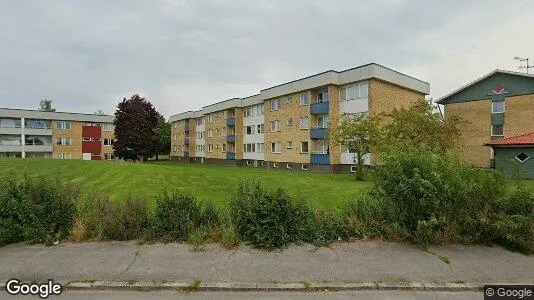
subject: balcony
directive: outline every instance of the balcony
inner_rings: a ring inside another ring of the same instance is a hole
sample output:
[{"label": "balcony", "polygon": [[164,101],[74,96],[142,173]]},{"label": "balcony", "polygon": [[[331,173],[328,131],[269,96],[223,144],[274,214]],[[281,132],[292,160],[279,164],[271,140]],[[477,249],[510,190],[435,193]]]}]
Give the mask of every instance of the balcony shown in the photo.
[{"label": "balcony", "polygon": [[234,135],[227,135],[226,138],[227,143],[235,143],[236,139],[236,136]]},{"label": "balcony", "polygon": [[326,128],[312,128],[310,132],[310,137],[313,139],[324,139],[326,138],[328,129]]},{"label": "balcony", "polygon": [[228,117],[226,120],[227,127],[228,126],[235,126],[236,122],[236,121],[235,117]]},{"label": "balcony", "polygon": [[235,160],[236,158],[235,152],[227,152],[226,157],[227,160]]},{"label": "balcony", "polygon": [[190,140],[188,137],[184,139],[184,145],[189,145],[190,144]]},{"label": "balcony", "polygon": [[324,165],[329,165],[330,163],[330,158],[329,154],[320,153],[317,154],[311,154],[310,160],[311,164]]},{"label": "balcony", "polygon": [[311,114],[316,115],[321,115],[328,114],[329,110],[329,102],[321,102],[317,103],[313,103],[310,107],[310,110]]},{"label": "balcony", "polygon": [[184,132],[187,133],[190,131],[190,127],[187,123],[184,127]]},{"label": "balcony", "polygon": [[184,151],[184,157],[187,158],[189,157],[189,152],[188,151]]}]

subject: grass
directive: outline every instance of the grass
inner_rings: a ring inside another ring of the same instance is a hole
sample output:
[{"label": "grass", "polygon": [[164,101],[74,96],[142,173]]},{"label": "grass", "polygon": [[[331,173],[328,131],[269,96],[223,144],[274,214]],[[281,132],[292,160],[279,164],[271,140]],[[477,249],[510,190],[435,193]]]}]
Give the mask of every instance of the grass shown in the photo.
[{"label": "grass", "polygon": [[241,179],[252,180],[258,180],[267,187],[271,188],[282,187],[295,196],[302,196],[311,203],[319,206],[336,210],[343,208],[346,203],[359,195],[371,186],[371,181],[356,182],[352,174],[334,174],[303,172],[291,172],[271,169],[192,164],[183,164],[160,161],[144,163],[129,163],[109,161],[59,160],[1,158],[0,163],[0,169],[4,174],[12,170],[21,177],[27,170],[31,176],[43,176],[54,179],[59,175],[62,179],[78,185],[82,188],[82,193],[87,193],[96,189],[104,193],[108,193],[113,201],[119,201],[126,198],[130,191],[135,198],[147,198],[152,206],[155,202],[155,198],[164,188],[192,194],[199,200],[212,202],[218,207],[223,207],[228,204],[235,186]]}]

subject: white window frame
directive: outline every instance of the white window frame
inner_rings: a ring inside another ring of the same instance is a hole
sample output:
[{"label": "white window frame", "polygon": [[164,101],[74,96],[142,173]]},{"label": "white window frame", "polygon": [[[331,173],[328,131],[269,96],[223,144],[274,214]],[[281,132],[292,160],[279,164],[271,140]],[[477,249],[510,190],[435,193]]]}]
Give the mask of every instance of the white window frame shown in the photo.
[{"label": "white window frame", "polygon": [[[281,143],[277,142],[271,142],[271,147],[270,149],[272,154],[281,154]],[[274,148],[274,152],[273,150]],[[278,148],[278,152],[277,150]]]},{"label": "white window frame", "polygon": [[305,106],[309,105],[309,99],[308,92],[302,92],[300,95],[300,106]]},{"label": "white window frame", "polygon": [[258,116],[264,115],[264,111],[265,107],[264,109],[264,104],[260,104],[258,107]]},{"label": "white window frame", "polygon": [[[303,154],[309,154],[310,148],[309,150],[310,145],[309,141],[301,141],[300,146],[300,153]],[[307,145],[307,150],[305,153],[303,150],[303,143],[306,143]]]},{"label": "white window frame", "polygon": [[[497,102],[492,102],[492,113],[504,113],[505,111],[505,101],[495,101]],[[495,106],[493,106],[497,103],[502,103],[502,111],[497,111],[495,110]]]},{"label": "white window frame", "polygon": [[292,164],[290,163],[286,163],[286,169],[293,169]]},{"label": "white window frame", "polygon": [[288,149],[292,149],[293,147],[293,141],[288,141],[286,147]]},{"label": "white window frame", "polygon": [[520,154],[516,155],[515,158],[518,162],[523,163],[527,161],[529,158],[530,160],[530,156],[528,156],[528,154],[525,153],[525,155],[527,155],[527,158],[523,160],[519,159],[518,156],[522,153],[524,153],[523,150]]},{"label": "white window frame", "polygon": [[59,130],[70,130],[72,129],[72,125],[70,121],[58,121],[56,124],[56,129]]},{"label": "white window frame", "polygon": [[303,171],[308,171],[309,168],[308,164],[303,164],[302,163],[301,168]]},{"label": "white window frame", "polygon": [[[306,130],[304,129],[309,129],[309,117],[307,116],[303,117],[300,117],[299,122],[300,129]],[[303,120],[306,120],[306,125],[304,128],[303,125]]]},{"label": "white window frame", "polygon": [[272,99],[271,102],[271,111],[279,111],[281,108],[281,103],[280,99]]},{"label": "white window frame", "polygon": [[[280,121],[278,120],[275,120],[271,121],[271,132],[277,132],[281,131],[280,128]],[[273,127],[274,124],[274,129]]]},{"label": "white window frame", "polygon": [[273,168],[278,168],[278,163],[277,162],[273,162]]},{"label": "white window frame", "polygon": [[258,124],[256,130],[257,134],[264,134],[264,124]]},{"label": "white window frame", "polygon": [[[369,83],[367,82],[362,82],[358,83],[355,83],[346,85],[340,88],[344,90],[345,98],[345,99],[342,98],[342,94],[343,94],[340,90],[339,95],[339,100],[342,101],[348,101],[362,99],[368,98],[369,92]],[[356,92],[354,96],[354,97],[349,98],[347,92],[350,88],[354,88],[358,90]],[[361,91],[366,91],[364,92]]]},{"label": "white window frame", "polygon": [[[504,136],[504,125],[491,125],[491,136],[495,136],[496,137],[500,136]],[[495,134],[494,131],[494,126],[502,126],[502,134]]]},{"label": "white window frame", "polygon": [[287,119],[287,121],[286,125],[289,126],[293,126],[293,120],[294,119],[291,118]]}]

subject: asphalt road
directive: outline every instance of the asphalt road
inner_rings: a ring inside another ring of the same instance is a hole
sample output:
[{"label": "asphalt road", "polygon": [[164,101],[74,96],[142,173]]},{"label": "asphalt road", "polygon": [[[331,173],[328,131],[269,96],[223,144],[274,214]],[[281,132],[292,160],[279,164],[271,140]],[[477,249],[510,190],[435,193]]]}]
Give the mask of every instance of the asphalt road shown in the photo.
[{"label": "asphalt road", "polygon": [[[307,300],[324,299],[377,299],[428,299],[432,300],[445,299],[483,299],[482,292],[429,292],[421,291],[417,292],[399,291],[361,291],[339,292],[312,292],[308,293],[296,292],[207,292],[187,294],[173,291],[145,292],[121,291],[68,291],[61,295],[54,297],[50,297],[47,299],[63,299],[67,300],[72,299],[88,300],[93,299],[128,300],[136,300],[191,299],[265,299],[303,299]],[[41,299],[36,296],[10,296],[3,291],[0,294],[0,299]]]}]

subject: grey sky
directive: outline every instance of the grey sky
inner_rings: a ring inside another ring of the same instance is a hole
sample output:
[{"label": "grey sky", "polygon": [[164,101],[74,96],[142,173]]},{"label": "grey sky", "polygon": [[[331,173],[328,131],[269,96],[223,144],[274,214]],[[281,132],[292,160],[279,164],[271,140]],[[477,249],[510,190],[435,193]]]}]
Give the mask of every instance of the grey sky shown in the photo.
[{"label": "grey sky", "polygon": [[513,56],[531,57],[534,64],[534,2],[530,0],[490,1],[423,1],[398,0],[352,1],[320,0],[250,1],[119,0],[22,0],[3,2],[0,11],[0,107],[36,109],[41,98],[52,98],[57,110],[91,113],[99,109],[112,114],[117,102],[133,93],[139,93],[146,97],[166,116],[188,110],[195,110],[212,103],[234,97],[244,97],[258,93],[260,89],[330,69],[342,70],[371,62],[375,62],[431,83],[431,96],[436,99],[464,84],[497,68],[519,71]]}]

